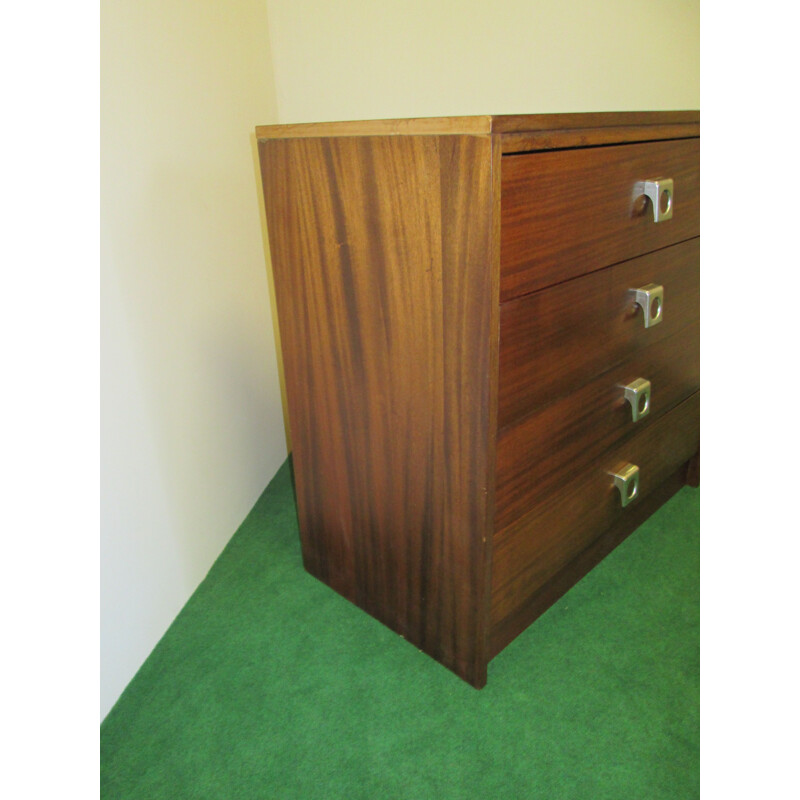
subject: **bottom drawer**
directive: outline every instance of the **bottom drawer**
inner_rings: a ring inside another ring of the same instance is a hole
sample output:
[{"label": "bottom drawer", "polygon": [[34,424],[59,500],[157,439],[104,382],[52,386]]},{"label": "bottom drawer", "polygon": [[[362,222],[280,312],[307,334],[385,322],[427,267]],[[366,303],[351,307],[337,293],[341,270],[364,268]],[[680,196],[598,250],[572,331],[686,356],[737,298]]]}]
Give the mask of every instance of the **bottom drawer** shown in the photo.
[{"label": "bottom drawer", "polygon": [[[511,615],[551,578],[609,528],[692,457],[699,450],[699,391],[680,404],[649,427],[622,442],[596,460],[561,489],[539,503],[528,513],[495,534],[492,573],[492,591],[490,625],[495,626]],[[638,496],[626,507],[622,507],[620,491],[615,487],[610,473],[625,464],[633,464],[639,467]]]}]

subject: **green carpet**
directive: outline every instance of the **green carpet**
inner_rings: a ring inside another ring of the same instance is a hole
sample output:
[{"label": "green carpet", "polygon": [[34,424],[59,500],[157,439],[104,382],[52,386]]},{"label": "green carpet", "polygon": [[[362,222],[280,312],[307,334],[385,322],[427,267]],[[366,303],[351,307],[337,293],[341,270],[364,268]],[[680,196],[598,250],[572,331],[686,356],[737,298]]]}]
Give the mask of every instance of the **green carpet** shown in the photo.
[{"label": "green carpet", "polygon": [[489,664],[489,685],[479,692],[302,571],[289,465],[285,463],[209,573],[101,725],[101,789],[103,798],[324,799],[435,799],[650,800],[699,797],[699,490],[684,488],[591,573]]}]

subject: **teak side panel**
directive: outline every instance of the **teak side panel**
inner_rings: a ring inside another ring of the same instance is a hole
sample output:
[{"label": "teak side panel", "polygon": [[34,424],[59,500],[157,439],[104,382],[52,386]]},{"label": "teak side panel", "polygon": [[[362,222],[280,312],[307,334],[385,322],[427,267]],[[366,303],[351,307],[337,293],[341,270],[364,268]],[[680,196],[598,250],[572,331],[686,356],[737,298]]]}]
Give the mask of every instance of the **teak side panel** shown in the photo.
[{"label": "teak side panel", "polygon": [[493,375],[496,371],[497,283],[492,240],[497,151],[490,136],[403,136],[263,140],[259,145],[292,431],[298,510],[304,562],[309,571],[477,687],[486,683],[487,566],[492,537],[486,528],[493,461]]}]

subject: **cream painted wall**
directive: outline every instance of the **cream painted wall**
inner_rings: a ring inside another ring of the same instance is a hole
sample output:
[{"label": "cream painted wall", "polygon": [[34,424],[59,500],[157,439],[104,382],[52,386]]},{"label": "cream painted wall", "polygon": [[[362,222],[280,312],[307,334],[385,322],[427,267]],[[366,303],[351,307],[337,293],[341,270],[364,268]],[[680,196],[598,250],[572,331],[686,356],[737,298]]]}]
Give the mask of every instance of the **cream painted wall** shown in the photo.
[{"label": "cream painted wall", "polygon": [[108,710],[206,573],[286,455],[259,202],[253,132],[256,124],[276,120],[265,3],[259,0],[223,4],[207,0],[104,0],[101,11],[101,654],[101,719]]},{"label": "cream painted wall", "polygon": [[338,3],[321,0],[267,0],[280,122],[497,113],[541,113],[575,111],[659,110],[699,108],[699,0],[452,0],[352,0]]}]

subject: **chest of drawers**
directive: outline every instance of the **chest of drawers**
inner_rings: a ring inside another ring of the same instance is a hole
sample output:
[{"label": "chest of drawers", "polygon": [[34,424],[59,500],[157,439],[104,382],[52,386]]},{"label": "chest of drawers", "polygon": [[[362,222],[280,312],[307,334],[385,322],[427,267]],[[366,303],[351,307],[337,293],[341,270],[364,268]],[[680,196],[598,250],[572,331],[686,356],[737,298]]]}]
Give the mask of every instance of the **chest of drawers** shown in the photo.
[{"label": "chest of drawers", "polygon": [[685,483],[697,480],[699,457],[699,112],[661,112],[452,118],[258,127],[257,132],[284,367],[303,562],[308,571],[478,688],[486,684],[487,662]]}]

